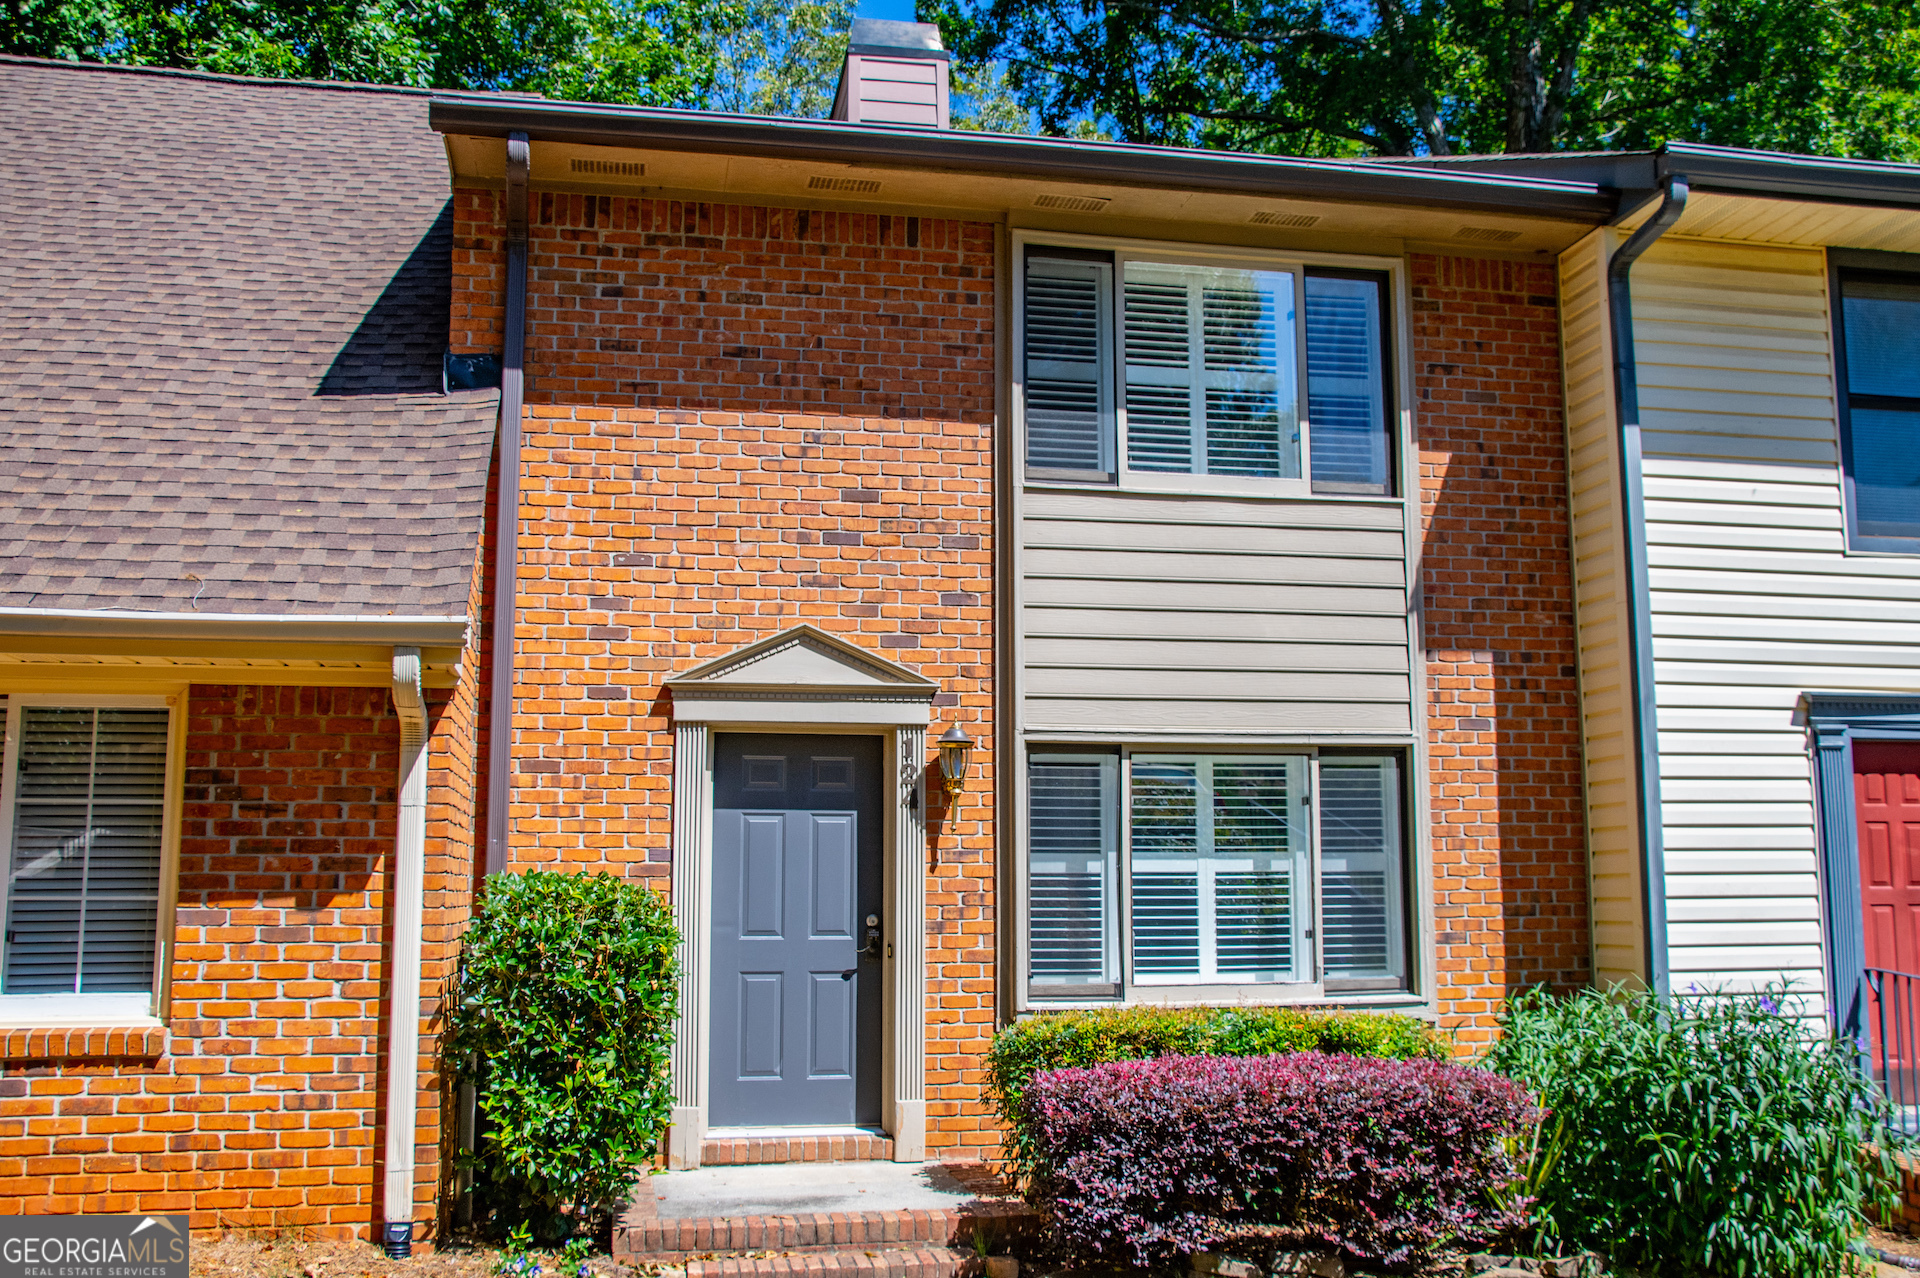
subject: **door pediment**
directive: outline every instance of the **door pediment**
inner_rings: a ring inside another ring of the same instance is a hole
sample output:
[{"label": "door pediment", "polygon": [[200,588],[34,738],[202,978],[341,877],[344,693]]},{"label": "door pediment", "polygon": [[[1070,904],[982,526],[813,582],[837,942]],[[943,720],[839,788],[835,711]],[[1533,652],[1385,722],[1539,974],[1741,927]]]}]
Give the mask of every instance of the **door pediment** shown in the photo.
[{"label": "door pediment", "polygon": [[799,722],[897,724],[928,722],[929,706],[940,685],[910,668],[805,623],[690,669],[668,681],[676,721]]}]

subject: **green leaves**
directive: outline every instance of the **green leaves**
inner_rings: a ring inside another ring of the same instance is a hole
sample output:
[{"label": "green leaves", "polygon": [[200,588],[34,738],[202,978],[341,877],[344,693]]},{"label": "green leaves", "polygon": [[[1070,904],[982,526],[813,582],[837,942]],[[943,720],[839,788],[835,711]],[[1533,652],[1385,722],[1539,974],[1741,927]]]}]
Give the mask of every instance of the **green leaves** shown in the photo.
[{"label": "green leaves", "polygon": [[1070,135],[1092,123],[1131,141],[1308,155],[1406,155],[1645,146],[1668,139],[1885,159],[1920,158],[1920,25],[1911,6],[1891,0],[926,0],[921,17],[938,21],[965,58],[1006,60],[1010,84],[1048,133]]},{"label": "green leaves", "polygon": [[1884,1102],[1855,1069],[1853,1044],[1824,1039],[1803,1019],[1778,1013],[1771,998],[1695,996],[1664,1001],[1646,994],[1610,997],[1590,990],[1561,999],[1533,990],[1511,1004],[1502,1037],[1483,1064],[1531,1088],[1565,1131],[1555,1161],[1530,1179],[1543,1246],[1604,1252],[1615,1262],[1661,1274],[1833,1278],[1854,1273],[1853,1247],[1868,1209],[1892,1205],[1894,1190],[1892,1155],[1884,1150]]},{"label": "green leaves", "polygon": [[987,1056],[987,1091],[1008,1126],[1008,1155],[1022,1177],[1032,1173],[1033,1131],[1023,1103],[1029,1081],[1041,1071],[1183,1055],[1246,1057],[1309,1051],[1384,1059],[1444,1059],[1448,1054],[1446,1041],[1424,1023],[1408,1016],[1271,1007],[1177,1008],[1139,1006],[1042,1014],[1020,1020],[996,1033]]},{"label": "green leaves", "polygon": [[676,933],[667,908],[653,892],[612,874],[537,872],[490,877],[476,916],[465,935],[457,988],[449,1000],[446,1052],[476,1089],[482,1120],[479,1187],[502,1225],[526,1225],[543,1236],[569,1233],[619,1202],[638,1179],[670,1114],[669,1055],[677,992]]}]

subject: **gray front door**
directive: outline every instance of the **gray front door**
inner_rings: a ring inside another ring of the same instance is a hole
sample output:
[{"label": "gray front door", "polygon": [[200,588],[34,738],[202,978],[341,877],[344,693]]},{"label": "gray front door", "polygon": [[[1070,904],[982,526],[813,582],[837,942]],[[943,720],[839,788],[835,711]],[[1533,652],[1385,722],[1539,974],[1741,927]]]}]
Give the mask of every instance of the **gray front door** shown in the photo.
[{"label": "gray front door", "polygon": [[880,1117],[881,944],[868,930],[883,908],[879,738],[721,733],[716,737],[712,934],[711,1124],[716,1126],[875,1125]]}]

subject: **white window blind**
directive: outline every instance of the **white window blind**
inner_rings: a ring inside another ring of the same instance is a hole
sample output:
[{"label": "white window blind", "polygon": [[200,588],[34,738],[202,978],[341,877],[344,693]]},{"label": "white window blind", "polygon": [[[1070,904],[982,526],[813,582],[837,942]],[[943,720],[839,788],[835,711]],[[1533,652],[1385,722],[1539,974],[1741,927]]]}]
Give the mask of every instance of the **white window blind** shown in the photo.
[{"label": "white window blind", "polygon": [[1027,260],[1024,302],[1025,380],[1024,386],[1027,465],[1030,469],[1109,473],[1113,471],[1112,265],[1102,262],[1034,257]]},{"label": "white window blind", "polygon": [[1325,969],[1329,977],[1404,977],[1405,969],[1399,912],[1400,882],[1400,808],[1398,770],[1394,758],[1325,757],[1321,760],[1319,802]]},{"label": "white window blind", "polygon": [[1135,756],[1131,767],[1130,820],[1130,895],[1134,978],[1140,984],[1247,983],[1302,981],[1309,919],[1303,759],[1295,757],[1195,757]]},{"label": "white window blind", "polygon": [[1303,286],[1312,480],[1316,490],[1384,494],[1391,490],[1381,327],[1381,285],[1375,280],[1308,275]]},{"label": "white window blind", "polygon": [[1296,479],[1300,474],[1296,363],[1294,277],[1291,273],[1127,262],[1124,268],[1125,411],[1128,467],[1134,471]]},{"label": "white window blind", "polygon": [[163,708],[82,708],[23,706],[16,708],[17,738],[11,852],[7,880],[5,959],[0,991],[6,994],[81,994],[147,991],[153,986],[169,712]]},{"label": "white window blind", "polygon": [[1116,947],[1112,923],[1118,845],[1115,756],[1036,755],[1029,767],[1029,980],[1036,985],[1112,984],[1118,980]]}]

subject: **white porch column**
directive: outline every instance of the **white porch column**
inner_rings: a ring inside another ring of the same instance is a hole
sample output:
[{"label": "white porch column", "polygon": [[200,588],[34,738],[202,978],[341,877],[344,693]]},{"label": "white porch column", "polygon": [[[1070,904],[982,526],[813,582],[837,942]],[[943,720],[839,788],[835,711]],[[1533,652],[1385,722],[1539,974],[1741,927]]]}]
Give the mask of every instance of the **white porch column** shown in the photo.
[{"label": "white porch column", "polygon": [[710,939],[705,917],[709,889],[708,834],[711,760],[709,727],[703,722],[676,722],[672,793],[672,910],[680,938],[676,954],[679,965],[678,1008],[670,1063],[674,1093],[668,1154],[670,1168],[694,1168],[700,1165],[701,1144],[707,1127],[706,1010]]},{"label": "white porch column", "polygon": [[926,727],[903,726],[896,728],[899,788],[896,828],[894,891],[887,922],[894,965],[894,1000],[890,1068],[886,1074],[892,1085],[890,1101],[895,1162],[924,1162],[926,1155],[925,1050],[926,1030],[926,947],[925,886],[927,866],[924,769]]}]

